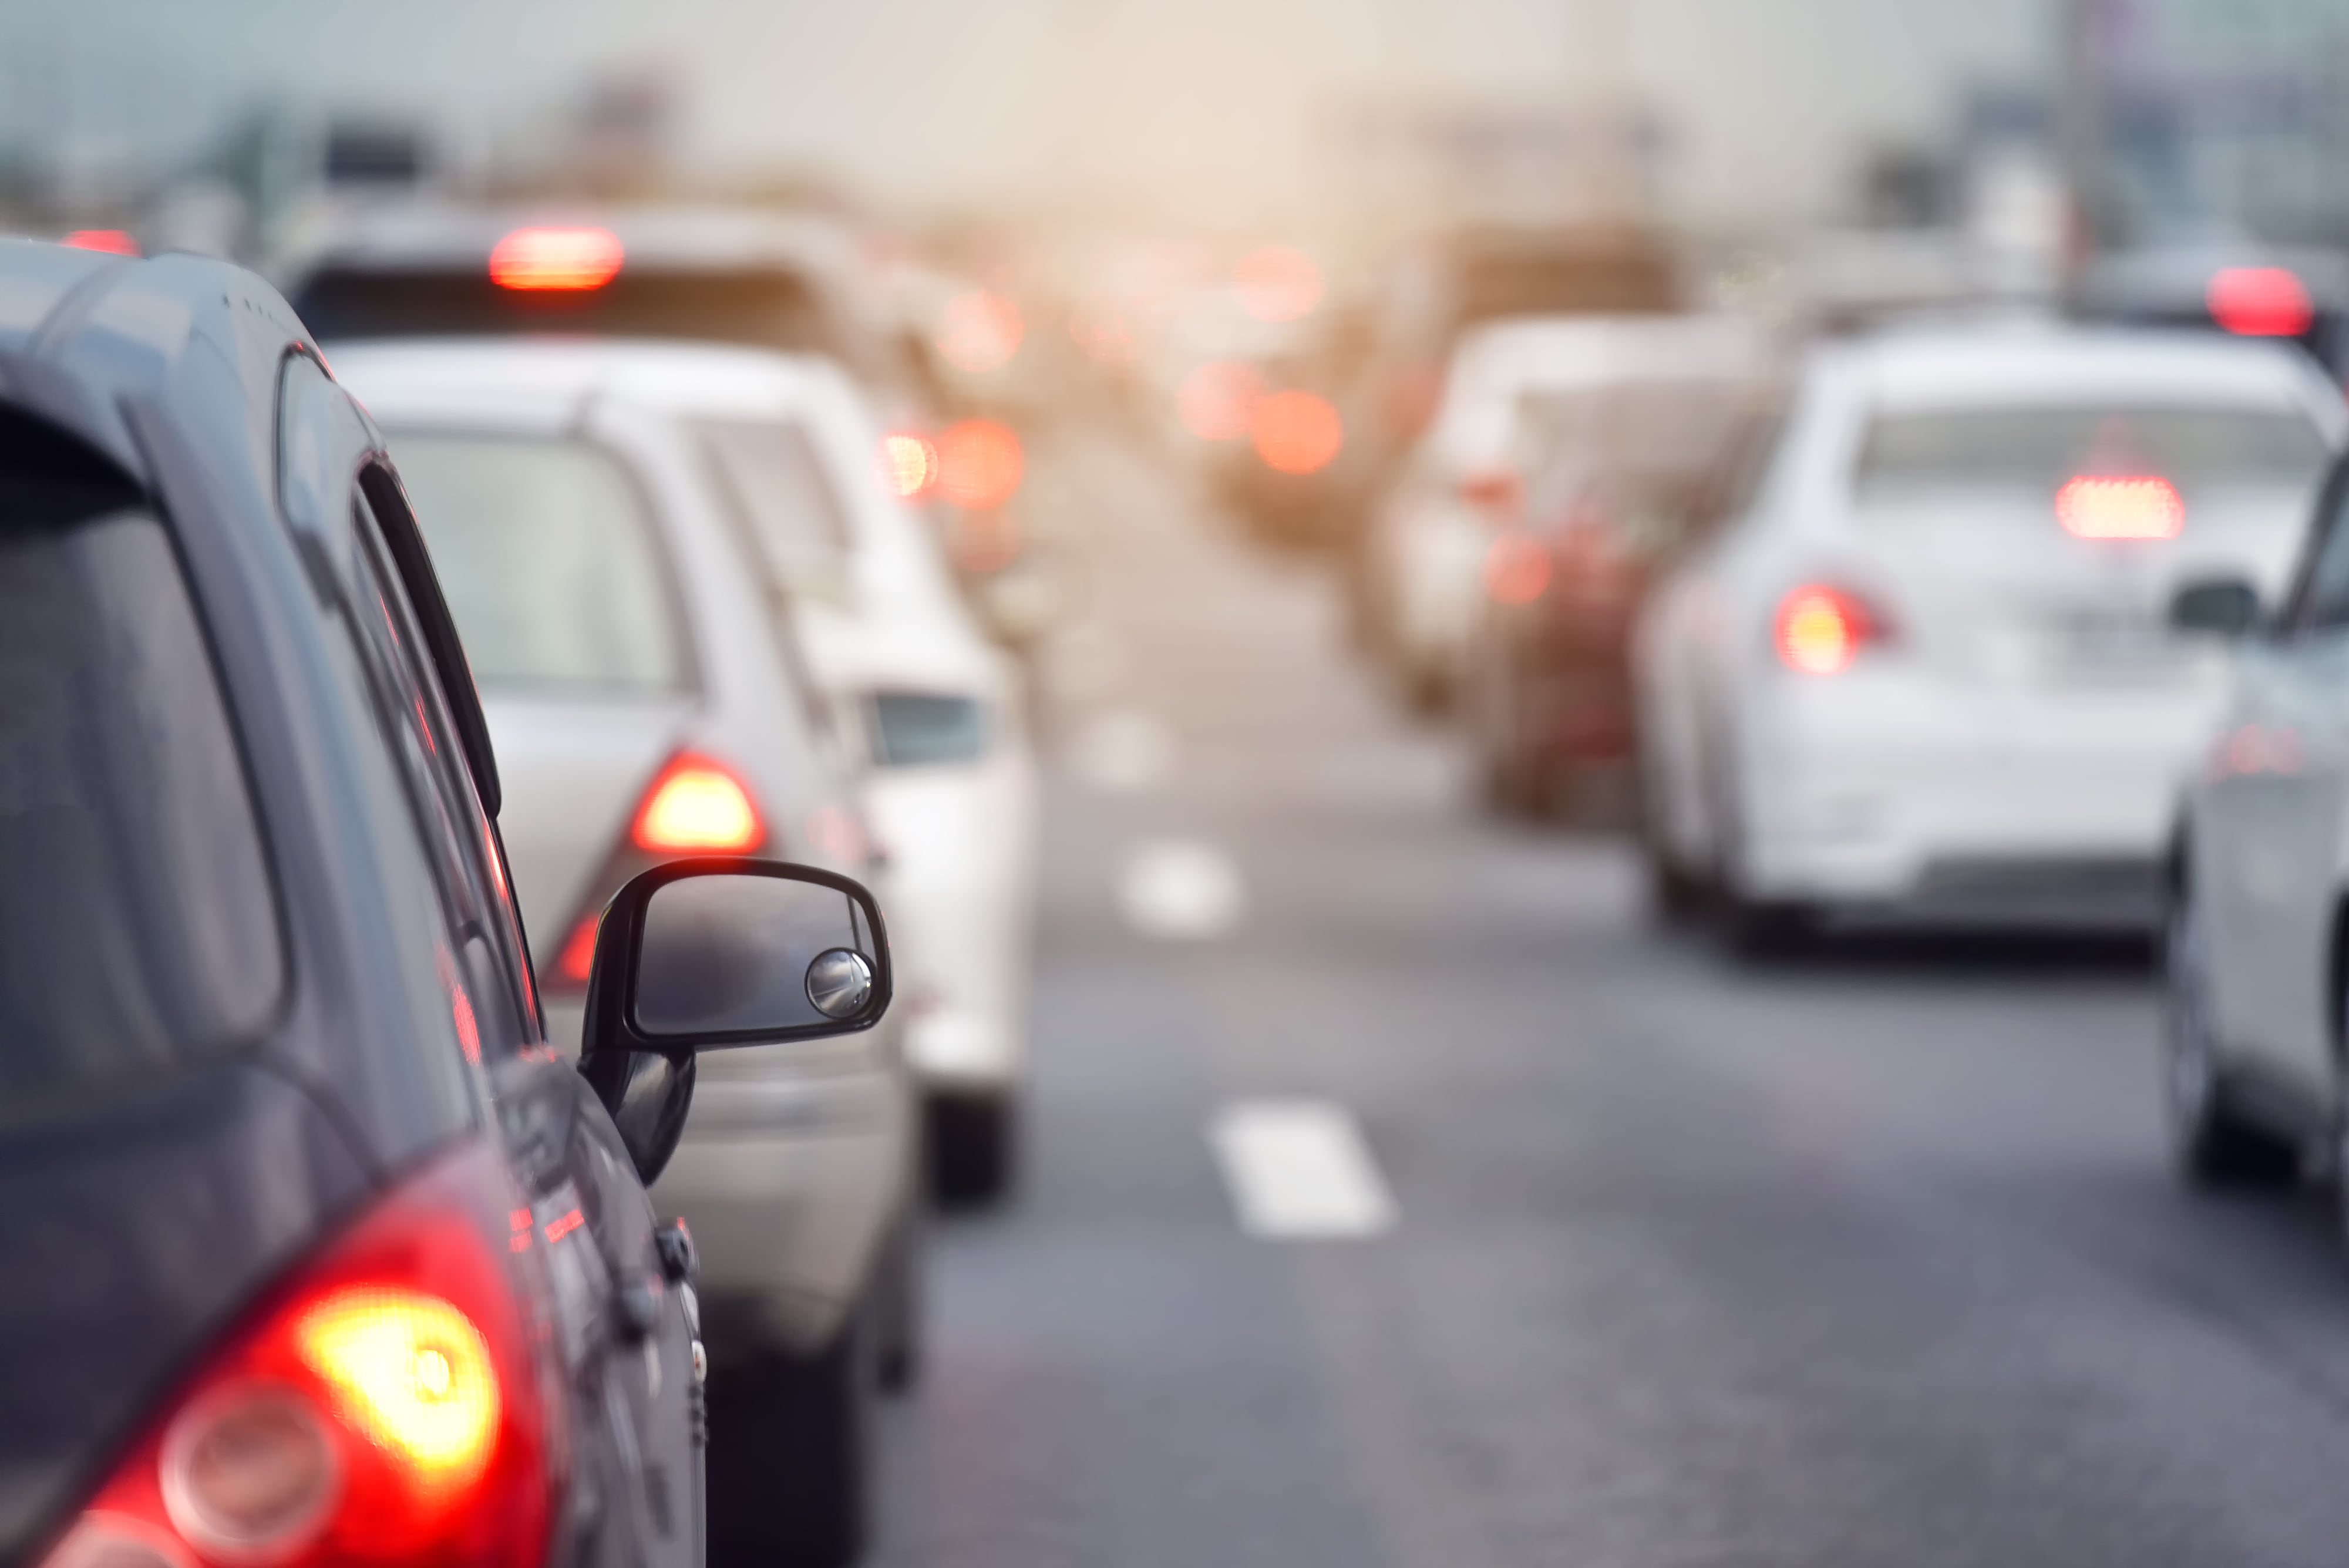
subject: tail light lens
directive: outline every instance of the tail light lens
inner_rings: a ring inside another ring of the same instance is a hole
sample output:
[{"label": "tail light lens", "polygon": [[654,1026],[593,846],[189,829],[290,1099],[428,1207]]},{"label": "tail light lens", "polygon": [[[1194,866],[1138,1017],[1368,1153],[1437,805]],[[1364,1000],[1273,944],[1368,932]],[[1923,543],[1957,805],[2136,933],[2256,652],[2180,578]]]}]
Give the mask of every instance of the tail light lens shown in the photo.
[{"label": "tail light lens", "polygon": [[533,1334],[511,1276],[505,1208],[486,1196],[503,1189],[503,1177],[485,1149],[473,1144],[395,1191],[282,1288],[214,1353],[99,1490],[43,1568],[324,1568],[324,1564],[447,1564],[453,1568],[535,1568],[544,1552],[555,1479],[547,1399],[558,1384],[539,1376]]},{"label": "tail light lens", "polygon": [[650,784],[633,821],[630,836],[637,848],[658,854],[750,854],[765,841],[766,829],[749,791],[734,772],[721,763],[694,753],[682,753],[670,761]]},{"label": "tail light lens", "polygon": [[2163,477],[2084,475],[2070,479],[2058,492],[2054,504],[2058,521],[2066,531],[2078,538],[2096,540],[2158,540],[2175,537],[2181,532],[2186,514],[2183,499],[2173,484]]},{"label": "tail light lens", "polygon": [[1826,585],[1805,585],[1787,593],[1779,605],[1774,627],[1774,645],[1782,662],[1791,670],[1809,675],[1836,675],[1848,669],[1865,648],[1889,639],[1889,626],[1862,600],[1847,590]]},{"label": "tail light lens", "polygon": [[626,256],[619,236],[608,230],[596,227],[533,226],[513,230],[499,239],[491,253],[487,268],[492,282],[502,289],[534,292],[580,292],[601,289],[620,273]]}]

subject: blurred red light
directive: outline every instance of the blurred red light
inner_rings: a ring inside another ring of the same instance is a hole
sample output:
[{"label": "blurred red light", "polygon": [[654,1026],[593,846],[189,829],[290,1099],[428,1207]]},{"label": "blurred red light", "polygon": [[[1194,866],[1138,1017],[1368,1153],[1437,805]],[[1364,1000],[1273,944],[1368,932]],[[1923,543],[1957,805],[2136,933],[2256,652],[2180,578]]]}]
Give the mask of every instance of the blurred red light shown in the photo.
[{"label": "blurred red light", "polygon": [[2243,336],[2292,337],[2307,332],[2314,321],[2313,304],[2302,280],[2287,268],[2229,268],[2215,274],[2209,286],[2206,301],[2213,319],[2227,331]]},{"label": "blurred red light", "polygon": [[89,229],[75,231],[65,235],[62,243],[67,246],[91,251],[129,256],[141,255],[140,247],[128,232],[115,229]]},{"label": "blurred red light", "polygon": [[1849,668],[1865,644],[1881,639],[1882,630],[1877,620],[1854,596],[1834,587],[1809,584],[1790,591],[1781,602],[1775,618],[1774,641],[1781,660],[1790,669],[1809,675],[1836,675]]},{"label": "blurred red light", "polygon": [[1015,357],[1024,337],[1024,323],[1015,302],[992,291],[978,290],[958,295],[947,302],[935,342],[940,353],[949,363],[969,374],[986,374],[1001,369]]},{"label": "blurred red light", "polygon": [[988,510],[1003,506],[1016,495],[1024,475],[1024,451],[1017,432],[999,421],[986,418],[962,421],[948,429],[938,442],[939,467],[938,490],[949,502],[969,510]]},{"label": "blurred red light", "polygon": [[1269,245],[1247,253],[1235,264],[1232,277],[1243,311],[1256,319],[1270,323],[1293,321],[1309,314],[1320,304],[1324,286],[1319,268],[1304,254],[1288,246]]},{"label": "blurred red light", "polygon": [[587,291],[605,286],[620,272],[626,255],[619,236],[604,228],[541,226],[513,230],[497,242],[489,257],[489,275],[497,286],[518,291]]},{"label": "blurred red light", "polygon": [[1249,430],[1256,451],[1265,463],[1278,472],[1298,475],[1310,474],[1328,466],[1342,449],[1343,434],[1341,417],[1327,400],[1312,392],[1292,389],[1271,394],[1257,401]]},{"label": "blurred red light", "polygon": [[2055,506],[2058,520],[2068,533],[2084,539],[2116,540],[2156,540],[2175,537],[2181,531],[2185,514],[2183,499],[2171,483],[2160,477],[2116,477],[2083,475],[2068,481],[2056,494]]},{"label": "blurred red light", "polygon": [[878,460],[880,476],[885,492],[895,496],[912,500],[926,493],[939,479],[940,457],[936,445],[920,432],[897,431],[883,437]]},{"label": "blurred red light", "polygon": [[1215,361],[1199,367],[1185,379],[1177,393],[1178,414],[1186,430],[1200,440],[1211,441],[1234,441],[1248,433],[1256,403],[1263,394],[1263,379],[1254,367],[1240,361]]},{"label": "blurred red light", "polygon": [[1493,601],[1505,606],[1524,606],[1537,600],[1548,587],[1554,568],[1549,551],[1539,539],[1527,533],[1512,531],[1495,539],[1486,555],[1485,572],[1486,589]]}]

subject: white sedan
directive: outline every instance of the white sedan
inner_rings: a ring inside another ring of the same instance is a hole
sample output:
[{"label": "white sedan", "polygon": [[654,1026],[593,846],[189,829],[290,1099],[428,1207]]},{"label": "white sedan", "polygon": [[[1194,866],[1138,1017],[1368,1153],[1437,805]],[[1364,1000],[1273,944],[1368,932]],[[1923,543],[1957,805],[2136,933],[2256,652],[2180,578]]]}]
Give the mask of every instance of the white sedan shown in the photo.
[{"label": "white sedan", "polygon": [[1695,546],[1650,603],[1634,649],[1651,876],[1667,909],[1716,897],[1737,940],[1762,943],[1836,915],[1884,911],[1939,919],[2147,925],[2156,918],[2159,867],[2182,777],[2223,700],[2228,659],[2211,640],[2172,636],[2166,605],[2180,581],[2222,574],[2272,593],[2288,567],[2312,490],[2345,431],[2341,393],[2287,348],[2221,338],[2023,325],[1910,331],[1816,349],[1785,412],[1755,431],[1713,488]]}]

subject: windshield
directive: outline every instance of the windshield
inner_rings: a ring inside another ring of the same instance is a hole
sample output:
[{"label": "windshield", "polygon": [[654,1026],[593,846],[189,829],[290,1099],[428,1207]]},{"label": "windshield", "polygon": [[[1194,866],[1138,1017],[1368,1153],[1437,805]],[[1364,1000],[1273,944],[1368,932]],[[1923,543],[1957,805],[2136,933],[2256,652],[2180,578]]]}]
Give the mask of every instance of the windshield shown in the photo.
[{"label": "windshield", "polygon": [[477,680],[484,688],[621,694],[667,691],[684,685],[686,668],[662,556],[638,489],[615,457],[576,440],[415,431],[394,434],[389,441]]},{"label": "windshield", "polygon": [[2027,489],[2051,494],[2078,476],[2140,476],[2165,479],[2182,492],[2222,488],[2300,488],[2313,485],[2328,461],[2326,442],[2304,414],[2235,407],[2015,405],[2003,408],[1878,414],[1870,423],[1857,466],[1856,487],[1863,500],[1928,491]]}]

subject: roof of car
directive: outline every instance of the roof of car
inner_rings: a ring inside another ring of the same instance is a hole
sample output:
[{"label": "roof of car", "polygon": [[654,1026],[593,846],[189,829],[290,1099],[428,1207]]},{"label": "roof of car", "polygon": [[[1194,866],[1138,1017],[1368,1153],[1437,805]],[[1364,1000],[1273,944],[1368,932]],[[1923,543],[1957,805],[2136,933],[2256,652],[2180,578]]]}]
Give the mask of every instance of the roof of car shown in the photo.
[{"label": "roof of car", "polygon": [[[203,360],[243,376],[248,386],[273,387],[285,348],[308,339],[293,311],[256,277],[229,264],[184,254],[141,260],[31,240],[0,238],[0,399],[32,410],[83,438],[132,475],[147,478],[147,463],[125,418],[125,403],[169,397],[201,348],[212,350]],[[268,397],[248,399],[248,418],[265,421],[274,404]],[[217,378],[206,378],[208,411],[217,418]]]},{"label": "roof of car", "polygon": [[1818,363],[1830,374],[1857,379],[1875,403],[2062,402],[2075,400],[2121,398],[2137,401],[2337,406],[2340,400],[2306,357],[2289,346],[2195,330],[2163,330],[2037,322],[2007,325],[1897,328],[1823,348]]},{"label": "roof of car", "polygon": [[786,412],[840,392],[849,385],[835,366],[818,357],[727,345],[648,339],[496,337],[376,340],[326,347],[335,374],[362,399],[394,405],[427,402],[453,409],[508,410],[523,403],[568,414],[594,398],[618,397],[676,412],[751,414]]},{"label": "roof of car", "polygon": [[1482,326],[1463,338],[1454,360],[1473,374],[1520,379],[1606,379],[1635,373],[1659,374],[1765,369],[1773,356],[1768,333],[1742,318],[1723,315],[1637,315],[1630,316],[1554,316],[1508,318]]}]

